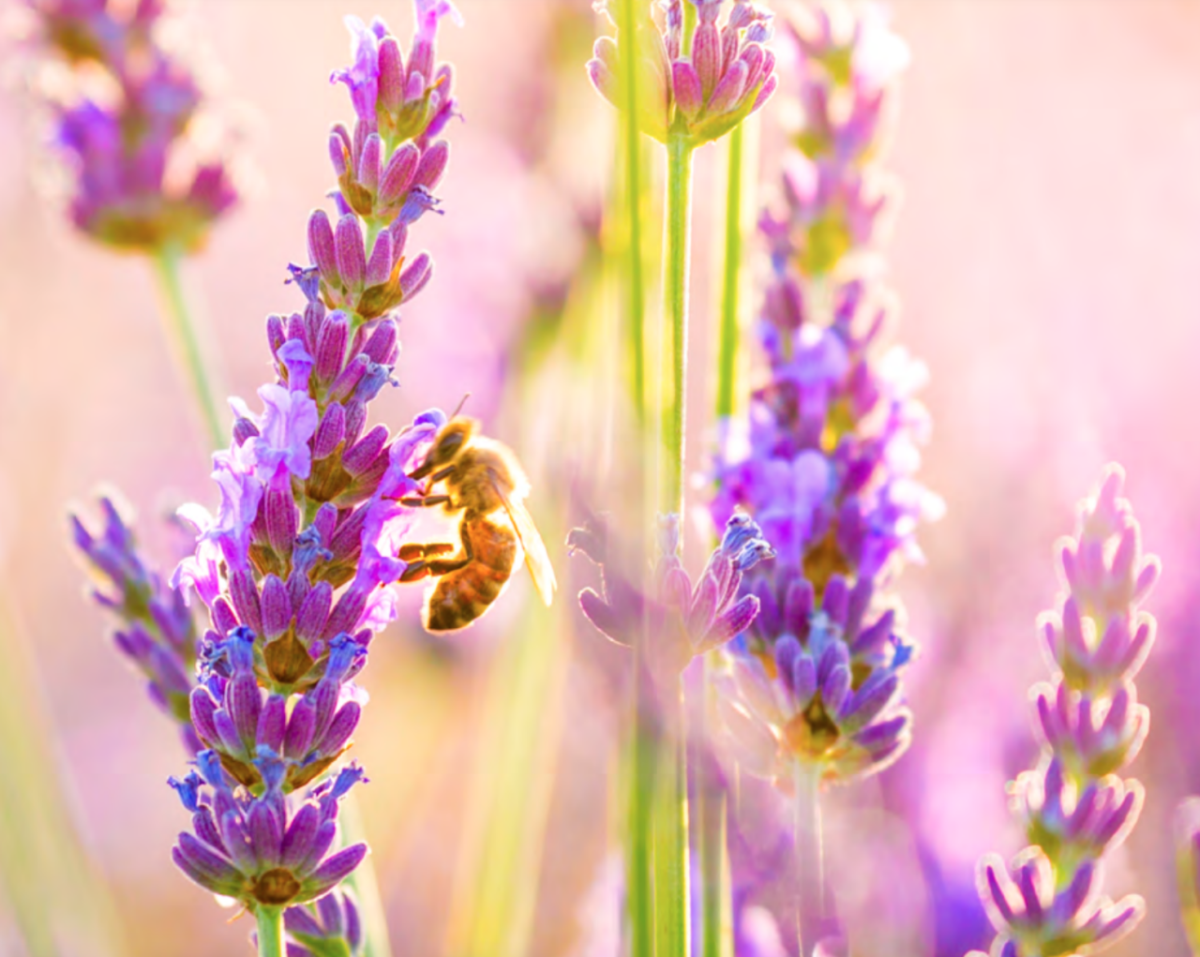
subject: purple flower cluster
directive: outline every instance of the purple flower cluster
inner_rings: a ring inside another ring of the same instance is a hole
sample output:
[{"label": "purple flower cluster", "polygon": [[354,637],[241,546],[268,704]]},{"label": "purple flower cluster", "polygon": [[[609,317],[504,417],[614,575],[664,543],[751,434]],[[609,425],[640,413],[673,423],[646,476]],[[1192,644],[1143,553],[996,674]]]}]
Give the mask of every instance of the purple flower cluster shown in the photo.
[{"label": "purple flower cluster", "polygon": [[755,516],[779,560],[748,584],[763,606],[757,625],[734,649],[723,710],[729,731],[749,766],[783,784],[792,777],[785,770],[792,761],[817,763],[827,781],[878,771],[908,746],[910,715],[900,705],[899,672],[912,655],[880,593],[902,561],[921,557],[913,536],[919,521],[935,514],[941,503],[912,478],[928,428],[927,414],[913,396],[924,380],[924,368],[899,347],[882,347],[886,310],[872,260],[885,193],[868,202],[847,203],[883,178],[876,165],[882,142],[884,106],[906,52],[875,7],[865,6],[845,23],[835,18],[844,8],[819,6],[810,21],[788,25],[800,62],[796,83],[805,121],[786,156],[782,206],[761,219],[773,265],[762,310],[760,333],[768,380],[753,392],[747,421],[728,425],[715,469],[714,521],[723,522],[738,507]]},{"label": "purple flower cluster", "polygon": [[170,245],[191,250],[204,243],[210,224],[237,202],[237,195],[226,158],[199,159],[196,145],[188,139],[189,128],[202,105],[203,94],[193,73],[174,51],[165,50],[158,38],[165,8],[164,0],[140,0],[135,4],[121,4],[107,0],[25,0],[35,18],[41,47],[58,54],[72,68],[76,88],[71,96],[52,100],[56,129],[55,140],[76,179],[69,207],[76,226],[100,241],[121,248],[154,251]]},{"label": "purple flower cluster", "polygon": [[1060,543],[1060,557],[1066,588],[1057,611],[1043,617],[1045,648],[1056,672],[1053,683],[1037,685],[1033,691],[1043,752],[1039,767],[1018,777],[1013,794],[1031,844],[1007,865],[996,855],[985,856],[979,867],[980,895],[999,934],[992,953],[1009,957],[1092,952],[1128,933],[1143,916],[1142,898],[1132,894],[1115,904],[1099,895],[1103,859],[1133,828],[1143,803],[1143,791],[1139,782],[1118,775],[1137,755],[1148,731],[1149,711],[1137,703],[1133,681],[1153,643],[1154,619],[1138,609],[1159,576],[1158,559],[1141,553],[1140,530],[1127,501],[1120,497],[1124,475],[1115,465],[1106,472],[1096,496],[1082,503],[1077,535]]},{"label": "purple flower cluster", "polygon": [[789,791],[796,763],[819,766],[823,780],[844,781],[882,769],[897,758],[910,743],[911,712],[899,705],[901,691],[899,672],[913,652],[899,637],[891,609],[867,624],[873,596],[873,583],[862,578],[852,589],[840,575],[830,579],[818,608],[812,585],[793,571],[777,571],[774,581],[761,577],[754,585],[761,606],[760,614],[728,661],[728,672],[718,678],[721,720],[743,768]]},{"label": "purple flower cluster", "polygon": [[[745,0],[735,0],[723,25],[717,25],[725,0],[685,0],[696,8],[696,25],[691,35],[685,35],[684,0],[670,0],[655,10],[656,19],[645,18],[638,28],[636,47],[640,67],[638,109],[642,131],[664,143],[671,134],[683,134],[693,147],[720,138],[766,102],[777,85],[774,54],[764,45],[771,38],[771,14]],[[601,37],[595,43],[593,59],[588,63],[588,72],[598,92],[620,109],[624,100],[621,49],[612,37]]]},{"label": "purple flower cluster", "polygon": [[195,673],[197,632],[194,621],[181,593],[167,584],[142,558],[124,509],[111,494],[99,497],[104,526],[91,531],[77,513],[69,517],[75,546],[97,582],[90,593],[100,606],[112,612],[121,624],[114,633],[115,646],[144,674],[150,699],[180,725],[185,745],[192,754],[202,747],[193,730],[190,717],[190,696],[196,684]]},{"label": "purple flower cluster", "polygon": [[172,778],[170,782],[193,817],[193,833],[183,833],[172,854],[176,864],[195,882],[216,894],[246,902],[277,906],[313,901],[327,894],[357,867],[368,851],[361,843],[330,854],[337,832],[338,801],[362,776],[362,771],[353,765],[309,791],[303,803],[289,802],[283,793],[285,762],[265,750],[256,762],[263,787],[257,797],[244,788],[231,788],[219,757],[209,750],[197,755],[196,768],[183,781]]},{"label": "purple flower cluster", "polygon": [[740,594],[744,573],[775,554],[761,536],[758,526],[744,514],[730,517],[722,539],[695,585],[679,560],[679,519],[673,514],[660,519],[657,560],[648,593],[642,592],[639,578],[630,577],[631,562],[615,547],[602,520],[592,520],[586,527],[573,530],[568,537],[568,548],[582,553],[603,569],[602,595],[589,587],[579,594],[581,608],[593,625],[613,642],[628,647],[645,640],[648,668],[658,680],[678,679],[692,659],[720,647],[751,625],[759,611],[758,597]]},{"label": "purple flower cluster", "polygon": [[391,379],[399,348],[393,309],[418,291],[431,273],[427,255],[401,269],[408,227],[429,207],[449,151],[433,137],[453,111],[448,67],[434,67],[433,36],[439,18],[453,10],[448,4],[417,0],[418,31],[406,70],[397,41],[379,19],[368,28],[351,19],[356,63],[333,77],[349,84],[358,117],[354,132],[334,128],[334,166],[340,185],[336,227],[320,209],[310,216],[310,265],[289,267],[307,301],[303,313],[270,317],[266,328],[278,381],[260,387],[261,414],[236,400],[232,446],[214,455],[214,473],[222,498],[216,516],[194,504],[180,511],[199,531],[195,554],[180,564],[173,584],[187,583],[206,605],[210,626],[199,642],[199,683],[190,693],[190,717],[203,751],[197,757],[199,773],[176,787],[194,816],[195,834],[181,834],[175,861],[199,884],[253,906],[301,903],[324,895],[359,863],[365,845],[326,858],[335,826],[337,801],[361,774],[345,770],[330,778],[358,725],[365,696],[354,684],[373,635],[395,617],[395,586],[407,566],[397,556],[411,523],[412,509],[400,501],[422,491],[412,477],[446,418],[439,410],[426,413],[394,437],[384,425],[367,428],[367,405]]}]

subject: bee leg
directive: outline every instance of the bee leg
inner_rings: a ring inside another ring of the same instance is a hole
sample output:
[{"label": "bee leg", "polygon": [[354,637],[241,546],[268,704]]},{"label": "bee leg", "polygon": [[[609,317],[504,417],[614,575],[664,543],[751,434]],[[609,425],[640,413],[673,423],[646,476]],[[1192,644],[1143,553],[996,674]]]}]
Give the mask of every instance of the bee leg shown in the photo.
[{"label": "bee leg", "polygon": [[396,557],[403,561],[410,562],[429,557],[445,554],[454,550],[455,546],[451,543],[433,543],[427,544],[412,543],[403,545],[398,549]]},{"label": "bee leg", "polygon": [[461,541],[462,549],[462,555],[456,558],[435,560],[425,563],[430,575],[439,576],[464,568],[474,560],[475,556],[468,537],[464,534]]},{"label": "bee leg", "polygon": [[447,495],[437,495],[433,496],[428,496],[401,498],[398,501],[403,505],[410,507],[432,507],[449,503],[451,498]]},{"label": "bee leg", "polygon": [[415,581],[431,575],[436,576],[446,573],[435,569],[440,563],[436,561],[431,562],[424,560],[439,555],[444,555],[454,550],[455,546],[451,543],[432,543],[428,544],[410,543],[401,546],[397,553],[397,558],[407,563],[408,567],[398,580],[403,583]]},{"label": "bee leg", "polygon": [[397,580],[401,583],[408,583],[420,580],[427,577],[431,574],[428,564],[423,560],[419,560],[408,563],[404,571]]}]

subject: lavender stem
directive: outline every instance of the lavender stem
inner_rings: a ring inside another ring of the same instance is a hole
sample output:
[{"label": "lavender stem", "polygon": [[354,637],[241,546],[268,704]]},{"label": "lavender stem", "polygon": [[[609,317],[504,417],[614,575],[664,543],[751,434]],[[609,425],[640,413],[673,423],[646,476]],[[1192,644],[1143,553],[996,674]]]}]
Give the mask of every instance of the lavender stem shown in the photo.
[{"label": "lavender stem", "polygon": [[173,358],[188,381],[199,410],[211,447],[220,449],[226,442],[222,414],[217,403],[214,379],[207,368],[201,345],[197,322],[189,306],[182,282],[180,268],[183,251],[172,244],[165,244],[152,257],[164,302],[161,312],[164,323],[164,329]]},{"label": "lavender stem", "polygon": [[256,913],[257,921],[258,953],[259,957],[285,957],[286,952],[284,940],[283,907],[264,906],[257,907]]},{"label": "lavender stem", "polygon": [[794,794],[794,830],[798,883],[798,934],[800,957],[813,957],[827,918],[827,901],[820,801],[821,764],[797,761],[794,765],[793,774]]}]

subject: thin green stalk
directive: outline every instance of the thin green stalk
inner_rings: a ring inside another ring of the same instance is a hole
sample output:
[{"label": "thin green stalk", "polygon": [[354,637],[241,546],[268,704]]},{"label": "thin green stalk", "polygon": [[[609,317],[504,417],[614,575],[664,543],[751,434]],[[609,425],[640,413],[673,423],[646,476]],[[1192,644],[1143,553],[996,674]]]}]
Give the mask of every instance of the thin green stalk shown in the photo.
[{"label": "thin green stalk", "polygon": [[683,133],[671,133],[668,138],[667,194],[665,219],[664,318],[671,328],[671,395],[666,404],[663,427],[663,465],[660,475],[660,508],[663,513],[683,514],[684,493],[682,480],[686,450],[685,444],[687,389],[686,367],[688,342],[688,296],[691,220],[691,190],[693,146]]},{"label": "thin green stalk", "polygon": [[655,845],[654,852],[656,957],[690,957],[690,915],[687,775],[682,686],[678,680],[663,696],[664,729],[660,744],[658,785],[655,794]]},{"label": "thin green stalk", "polygon": [[645,666],[645,652],[639,643],[634,650],[634,720],[630,738],[626,848],[627,896],[630,942],[630,957],[654,957],[654,909],[655,899],[653,878],[654,856],[654,800],[657,764],[657,731],[648,712],[650,679]]},{"label": "thin green stalk", "polygon": [[[650,706],[649,680],[643,643],[638,642],[634,649],[633,711],[628,742],[625,851],[627,874],[627,913],[630,957],[654,957],[653,828],[653,801],[656,765],[656,729]],[[633,370],[633,404],[638,427],[643,430],[647,422],[646,343],[645,311],[646,281],[643,259],[643,212],[644,192],[642,139],[638,112],[640,59],[637,55],[638,0],[621,0],[616,4],[619,36],[627,54],[621,57],[623,89],[622,127],[623,167],[628,235],[626,274],[628,301],[628,333]]]},{"label": "thin green stalk", "polygon": [[742,190],[744,138],[743,124],[739,124],[729,135],[729,144],[725,226],[725,240],[721,305],[720,338],[716,412],[719,419],[726,419],[733,415],[738,343],[738,315],[743,238],[742,233]]},{"label": "thin green stalk", "polygon": [[5,598],[0,594],[0,657],[6,663],[0,671],[0,749],[5,769],[0,778],[0,895],[20,941],[16,948],[31,957],[61,957],[70,952],[109,957],[125,952],[121,925],[107,885],[89,857],[72,814],[67,783],[58,766],[55,740],[32,652],[17,622],[10,616]]},{"label": "thin green stalk", "polygon": [[[562,687],[570,645],[563,641],[565,604],[559,601],[551,615],[529,602],[514,639],[503,651],[491,674],[481,722],[482,740],[468,806],[464,840],[464,868],[452,910],[451,937],[446,953],[463,957],[521,957],[529,953],[537,900],[537,890],[562,719]],[[543,526],[551,540],[562,540],[559,530]]]},{"label": "thin green stalk", "polygon": [[256,909],[258,945],[258,957],[285,957],[286,952],[284,939],[283,908],[279,907],[261,905]]},{"label": "thin green stalk", "polygon": [[639,426],[644,424],[646,407],[645,388],[645,278],[642,260],[642,180],[641,137],[638,119],[638,57],[631,54],[636,50],[637,20],[635,0],[621,0],[618,6],[619,33],[631,55],[622,56],[624,100],[621,116],[624,122],[622,139],[625,156],[624,182],[626,191],[628,226],[628,311],[629,333],[633,364],[633,388],[634,406]]},{"label": "thin green stalk", "polygon": [[801,957],[811,957],[826,928],[828,911],[820,799],[821,766],[797,761],[793,772],[794,794],[794,833],[798,879],[798,929]]},{"label": "thin green stalk", "polygon": [[1189,841],[1177,850],[1176,863],[1177,886],[1180,903],[1180,915],[1191,954],[1195,957],[1200,957],[1200,902],[1197,898],[1197,891],[1194,873],[1194,865]]},{"label": "thin green stalk", "polygon": [[[726,818],[727,804],[724,790],[715,786],[703,768],[693,770],[696,781],[696,817],[699,833],[697,844],[700,856],[701,894],[701,957],[732,957],[732,929],[728,911],[730,889],[727,878],[728,860],[726,837]],[[715,702],[716,689],[711,680],[711,662],[706,659],[703,663],[702,693],[705,700],[697,711],[698,717],[694,733],[700,748],[705,747]]]},{"label": "thin green stalk", "polygon": [[211,444],[216,449],[226,444],[227,438],[222,424],[224,417],[218,403],[213,379],[206,365],[197,324],[184,291],[180,269],[183,253],[176,246],[166,245],[159,249],[153,260],[164,301],[164,307],[161,311],[166,335],[174,357],[188,381],[189,387],[195,399]]},{"label": "thin green stalk", "polygon": [[[376,873],[370,855],[344,881],[354,894],[363,928],[363,957],[391,957],[392,952],[385,911]],[[366,829],[357,795],[352,792],[341,798],[339,811],[344,847],[366,841]]]}]

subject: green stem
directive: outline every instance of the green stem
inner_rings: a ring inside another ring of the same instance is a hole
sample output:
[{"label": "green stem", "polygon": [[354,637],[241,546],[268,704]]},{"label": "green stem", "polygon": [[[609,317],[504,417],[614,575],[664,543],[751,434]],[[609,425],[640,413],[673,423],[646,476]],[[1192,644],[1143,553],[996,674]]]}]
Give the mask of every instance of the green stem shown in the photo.
[{"label": "green stem", "polygon": [[682,683],[677,680],[666,692],[663,699],[664,724],[659,761],[660,781],[655,794],[655,845],[654,852],[656,957],[690,957],[690,914],[687,774],[684,729]]},{"label": "green stem", "polygon": [[285,957],[286,953],[284,939],[283,908],[271,906],[259,905],[256,910],[258,943],[258,957]]},{"label": "green stem", "polygon": [[[344,881],[354,894],[363,928],[363,946],[362,957],[391,957],[391,948],[386,915],[376,873],[370,855]],[[366,841],[366,831],[358,798],[353,791],[342,797],[339,807],[339,817],[344,847]]]},{"label": "green stem", "polygon": [[627,867],[627,902],[630,938],[630,957],[654,957],[654,887],[653,878],[654,856],[654,803],[658,733],[650,713],[649,688],[650,678],[645,668],[644,651],[639,642],[634,655],[634,688],[635,712],[630,744],[628,808],[628,829],[626,841]]},{"label": "green stem", "polygon": [[828,912],[820,802],[820,788],[821,768],[819,764],[797,761],[793,772],[794,794],[794,832],[798,882],[798,929],[801,957],[811,957],[825,932]]},{"label": "green stem", "polygon": [[0,778],[0,907],[15,926],[17,951],[31,957],[60,957],[85,940],[88,955],[109,957],[128,952],[110,890],[87,851],[72,813],[70,784],[66,776],[34,656],[24,631],[9,610],[7,581],[0,586],[0,678],[0,747],[5,769]]},{"label": "green stem", "polygon": [[668,138],[668,156],[664,267],[664,319],[671,327],[671,368],[672,394],[666,405],[663,427],[663,468],[660,474],[660,508],[663,513],[683,514],[684,494],[682,481],[686,451],[685,443],[687,388],[686,370],[688,339],[688,295],[691,217],[690,189],[691,185],[693,147],[685,134],[673,131]]},{"label": "green stem", "polygon": [[184,292],[180,268],[183,254],[177,247],[168,245],[161,248],[153,258],[156,273],[164,300],[164,307],[161,311],[165,326],[165,332],[175,360],[188,380],[206,429],[210,443],[215,449],[226,445],[227,438],[223,424],[223,415],[218,405],[212,377],[206,366],[197,323],[190,309]]},{"label": "green stem", "polygon": [[1193,859],[1189,840],[1177,852],[1176,862],[1177,884],[1180,903],[1180,914],[1190,951],[1193,957],[1200,957],[1200,901],[1197,897],[1197,891]]},{"label": "green stem", "polygon": [[[641,138],[638,119],[638,56],[622,56],[624,100],[621,116],[624,122],[623,139],[628,226],[628,249],[627,270],[629,335],[633,364],[633,390],[634,406],[639,425],[644,424],[646,410],[645,387],[645,279],[642,258],[643,249],[642,228],[642,177]],[[637,23],[636,0],[621,0],[618,6],[619,32],[631,54],[637,47]]]},{"label": "green stem", "polygon": [[724,262],[722,290],[717,400],[716,412],[719,419],[729,418],[733,414],[738,338],[739,285],[742,254],[742,189],[744,138],[743,123],[730,132],[726,205]]},{"label": "green stem", "polygon": [[[695,790],[697,801],[696,817],[699,829],[698,849],[700,854],[701,894],[701,957],[725,957],[732,954],[731,926],[727,920],[728,886],[726,878],[727,863],[726,829],[726,797],[723,789],[714,785],[703,767],[693,771],[697,783]],[[711,662],[706,658],[703,663],[702,705],[698,710],[699,719],[696,723],[695,738],[702,750],[705,745],[715,703],[716,690],[711,678]]]}]

